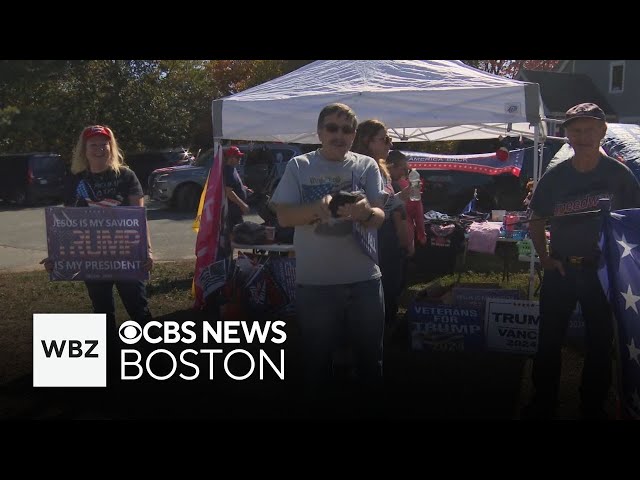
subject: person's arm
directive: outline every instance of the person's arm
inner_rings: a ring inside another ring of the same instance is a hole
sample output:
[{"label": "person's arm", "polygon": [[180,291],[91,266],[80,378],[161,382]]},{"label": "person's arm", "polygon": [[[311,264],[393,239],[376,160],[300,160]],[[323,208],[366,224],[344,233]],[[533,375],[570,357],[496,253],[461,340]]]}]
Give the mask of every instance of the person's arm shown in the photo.
[{"label": "person's arm", "polygon": [[283,227],[293,227],[311,224],[321,221],[327,221],[331,216],[331,212],[329,208],[329,204],[332,200],[332,196],[328,194],[321,198],[313,202],[309,202],[305,203],[301,193],[302,188],[299,173],[298,157],[294,157],[288,162],[284,173],[273,194],[270,203],[276,213],[278,219],[278,223]]},{"label": "person's arm", "polygon": [[292,227],[311,224],[320,221],[327,221],[331,216],[331,212],[329,208],[329,204],[332,198],[331,195],[327,195],[315,202],[301,205],[278,203],[273,202],[278,219],[278,223],[283,227]]},{"label": "person's arm", "polygon": [[394,225],[398,239],[398,243],[401,248],[408,252],[409,250],[409,238],[407,222],[407,218],[403,216],[401,211],[397,209],[392,212],[392,217]]},{"label": "person's arm", "polygon": [[76,191],[79,181],[78,177],[69,173],[65,177],[64,181],[63,200],[63,205],[66,207],[76,206]]},{"label": "person's arm", "polygon": [[348,204],[338,207],[337,211],[338,217],[348,217],[358,222],[367,228],[373,228],[377,229],[381,227],[384,221],[385,217],[384,211],[380,208],[371,206],[366,197],[353,204]]},{"label": "person's arm", "polygon": [[547,270],[557,269],[564,277],[565,273],[563,265],[559,260],[550,257],[547,248],[545,225],[545,220],[542,220],[541,217],[534,212],[531,217],[529,225],[529,233],[535,249],[540,258],[540,263],[543,268]]},{"label": "person's arm", "polygon": [[529,207],[531,211],[529,226],[529,233],[534,247],[540,258],[540,263],[541,267],[547,270],[557,269],[564,276],[565,272],[562,262],[556,259],[551,258],[547,249],[545,225],[546,221],[541,218],[553,215],[554,192],[553,185],[562,184],[562,179],[557,177],[557,171],[547,170],[536,186],[534,187]]},{"label": "person's arm", "polygon": [[411,192],[411,187],[410,185],[400,190],[395,193],[395,197],[402,201],[404,203],[405,203],[409,200]]},{"label": "person's arm", "polygon": [[412,202],[412,209],[415,209],[414,213],[414,217],[415,230],[417,239],[421,245],[426,245],[426,238],[424,213],[422,201],[418,201]]},{"label": "person's arm", "polygon": [[238,196],[234,191],[232,187],[225,187],[225,191],[227,199],[232,202],[239,206],[243,214],[248,214],[250,210],[248,205],[241,199]]},{"label": "person's arm", "polygon": [[[147,220],[146,224],[147,228],[147,259],[143,266],[145,271],[151,271],[154,265],[152,247],[151,248],[150,235],[149,224]],[[144,207],[144,197],[139,195],[128,195],[129,205],[134,206]]]}]

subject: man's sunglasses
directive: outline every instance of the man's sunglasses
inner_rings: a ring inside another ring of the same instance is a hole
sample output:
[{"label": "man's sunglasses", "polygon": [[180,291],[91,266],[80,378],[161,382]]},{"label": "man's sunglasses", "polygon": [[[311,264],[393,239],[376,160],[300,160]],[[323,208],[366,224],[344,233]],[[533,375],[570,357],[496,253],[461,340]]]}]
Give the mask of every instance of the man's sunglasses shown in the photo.
[{"label": "man's sunglasses", "polygon": [[348,135],[355,133],[355,128],[351,126],[347,125],[338,126],[337,124],[331,123],[324,125],[325,130],[329,132],[330,133],[334,133],[338,132],[339,129],[341,129],[343,134]]}]

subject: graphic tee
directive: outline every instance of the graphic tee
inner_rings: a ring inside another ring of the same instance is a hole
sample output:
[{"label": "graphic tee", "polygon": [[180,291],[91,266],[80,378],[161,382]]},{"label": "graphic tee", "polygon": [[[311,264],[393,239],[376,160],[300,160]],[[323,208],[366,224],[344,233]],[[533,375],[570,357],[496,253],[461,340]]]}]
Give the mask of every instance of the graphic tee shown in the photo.
[{"label": "graphic tee", "polygon": [[[296,280],[297,284],[323,285],[345,284],[369,280],[380,277],[380,271],[377,265],[364,251],[354,236],[352,220],[332,218],[327,222],[304,225],[295,227],[294,244],[296,255]],[[315,202],[328,194],[334,194],[342,190],[351,191],[354,185],[365,193],[370,203],[377,205],[383,205],[386,198],[378,166],[373,158],[348,151],[343,161],[332,161],[325,159],[317,150],[312,152],[292,158],[288,163],[282,178],[271,200],[275,204],[301,205]]]},{"label": "graphic tee", "polygon": [[125,167],[121,167],[118,174],[112,169],[99,173],[92,173],[86,170],[70,177],[65,189],[65,206],[96,207],[130,206],[129,195],[144,196],[140,182],[133,171]]},{"label": "graphic tee", "polygon": [[545,172],[535,189],[530,206],[531,210],[540,217],[554,216],[550,221],[551,239],[550,247],[553,255],[562,258],[569,256],[578,256],[593,257],[599,254],[599,241],[601,226],[601,218],[600,214],[564,216],[568,214],[597,210],[599,198],[609,198],[611,203],[611,211],[620,209],[640,207],[640,186],[634,175],[625,165],[610,157],[602,155],[597,166],[589,172],[580,172],[573,167],[571,158],[559,163]]}]

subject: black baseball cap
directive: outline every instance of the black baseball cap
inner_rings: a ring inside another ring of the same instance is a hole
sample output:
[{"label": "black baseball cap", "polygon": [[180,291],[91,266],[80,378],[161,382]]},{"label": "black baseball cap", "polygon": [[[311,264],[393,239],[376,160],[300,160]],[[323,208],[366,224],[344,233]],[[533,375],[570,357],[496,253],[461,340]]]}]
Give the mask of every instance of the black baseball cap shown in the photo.
[{"label": "black baseball cap", "polygon": [[603,110],[597,105],[593,103],[582,103],[572,107],[566,111],[565,118],[563,125],[564,127],[570,122],[575,119],[580,118],[592,118],[598,120],[605,121],[605,114]]}]

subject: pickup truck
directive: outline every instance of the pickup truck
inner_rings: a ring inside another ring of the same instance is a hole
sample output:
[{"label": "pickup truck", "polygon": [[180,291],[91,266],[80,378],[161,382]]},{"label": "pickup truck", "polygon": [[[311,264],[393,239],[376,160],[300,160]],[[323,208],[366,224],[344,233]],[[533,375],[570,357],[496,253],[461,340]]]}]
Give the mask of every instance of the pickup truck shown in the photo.
[{"label": "pickup truck", "polygon": [[[185,211],[196,211],[203,188],[213,162],[213,149],[209,149],[198,156],[191,165],[182,165],[154,170],[150,175],[148,181],[150,197],[155,200],[165,202],[170,206]],[[269,195],[273,192],[284,172],[287,162],[293,157],[299,155],[303,152],[298,145],[277,143],[261,144],[253,143],[236,146],[245,154],[242,158],[241,163],[236,167],[244,183],[255,191]]]}]

